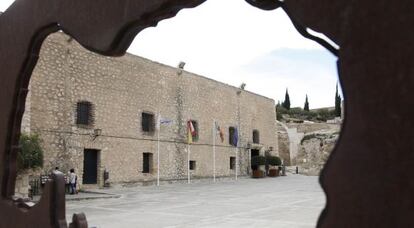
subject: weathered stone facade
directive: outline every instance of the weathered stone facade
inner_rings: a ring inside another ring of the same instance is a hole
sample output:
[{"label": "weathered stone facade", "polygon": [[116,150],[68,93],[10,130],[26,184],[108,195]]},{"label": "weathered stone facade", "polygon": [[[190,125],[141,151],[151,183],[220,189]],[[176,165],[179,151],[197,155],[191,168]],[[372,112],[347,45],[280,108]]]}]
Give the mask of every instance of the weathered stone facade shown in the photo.
[{"label": "weathered stone facade", "polygon": [[[192,177],[198,178],[211,177],[213,173],[213,120],[217,121],[224,131],[224,143],[216,137],[216,176],[221,177],[234,176],[235,170],[230,168],[230,157],[235,156],[237,150],[229,144],[229,127],[233,126],[239,128],[239,175],[247,175],[250,171],[249,162],[252,145],[263,154],[271,149],[271,154],[277,154],[277,137],[274,100],[191,73],[128,54],[117,58],[101,56],[84,50],[78,43],[62,33],[55,33],[48,37],[42,47],[39,61],[34,71],[30,84],[31,91],[22,129],[30,128],[30,132],[40,134],[45,152],[44,170],[50,170],[57,165],[63,172],[75,167],[82,184],[85,148],[97,150],[97,184],[101,186],[103,182],[103,170],[109,170],[111,183],[154,181],[157,176],[157,132],[143,132],[141,128],[141,112],[153,113],[156,120],[158,113],[174,122],[169,125],[160,127],[160,180],[178,180],[187,178],[187,166],[186,123],[189,119],[197,121],[199,130],[199,139],[191,145],[191,160],[196,161],[196,169],[191,171]],[[83,127],[76,124],[76,106],[78,101],[90,101],[94,108],[94,122],[92,126]],[[144,152],[153,154],[150,173],[143,173],[143,156]],[[252,130],[260,130],[260,144],[252,144]]]},{"label": "weathered stone facade", "polygon": [[315,123],[311,122],[299,123],[286,123],[278,122],[278,143],[279,147],[278,151],[281,158],[285,160],[285,165],[292,166],[289,170],[296,173],[296,166],[298,168],[299,173],[309,175],[319,175],[329,156],[335,145],[340,133],[341,126],[340,122],[332,123]]}]

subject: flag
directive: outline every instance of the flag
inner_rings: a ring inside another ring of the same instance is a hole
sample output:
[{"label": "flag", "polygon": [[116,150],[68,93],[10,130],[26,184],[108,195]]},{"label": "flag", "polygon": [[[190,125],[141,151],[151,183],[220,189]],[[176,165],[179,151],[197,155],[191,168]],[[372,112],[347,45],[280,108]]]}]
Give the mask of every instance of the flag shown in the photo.
[{"label": "flag", "polygon": [[169,124],[173,122],[174,121],[164,118],[163,119],[159,113],[156,124],[156,130],[159,131],[160,129],[160,125],[162,124],[166,125],[164,124]]},{"label": "flag", "polygon": [[156,125],[156,130],[159,131],[160,130],[161,116],[162,115],[158,114]]},{"label": "flag", "polygon": [[239,129],[235,128],[233,133],[232,138],[233,139],[232,142],[233,140],[232,145],[236,147],[237,147],[238,143],[238,130]]},{"label": "flag", "polygon": [[186,140],[188,140],[188,144],[192,144],[193,140],[193,137],[196,133],[193,125],[191,120],[190,119],[187,123],[187,132],[188,136],[187,134],[188,139]]},{"label": "flag", "polygon": [[187,126],[190,133],[191,131],[191,135],[193,136],[196,136],[196,132],[192,122],[190,119],[187,123]]},{"label": "flag", "polygon": [[224,142],[224,132],[223,131],[217,122],[215,122],[215,126],[217,131],[218,132],[222,143]]},{"label": "flag", "polygon": [[173,122],[172,120],[164,118],[161,118],[160,120],[160,124],[169,124]]}]

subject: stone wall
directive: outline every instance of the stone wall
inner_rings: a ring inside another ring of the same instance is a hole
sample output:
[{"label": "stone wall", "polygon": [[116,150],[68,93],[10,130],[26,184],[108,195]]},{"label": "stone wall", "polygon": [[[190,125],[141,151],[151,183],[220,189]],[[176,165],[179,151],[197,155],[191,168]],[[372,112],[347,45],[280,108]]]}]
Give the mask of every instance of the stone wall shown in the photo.
[{"label": "stone wall", "polygon": [[339,132],[326,132],[324,133],[317,133],[309,135],[305,138],[301,144],[297,158],[297,164],[300,168],[300,173],[308,175],[319,175],[334,147],[339,137]]},{"label": "stone wall", "polygon": [[34,169],[31,169],[18,172],[16,179],[15,190],[15,196],[18,198],[28,198],[29,196],[30,187],[29,185],[29,181],[40,176],[41,170],[38,168]]},{"label": "stone wall", "polygon": [[[289,161],[286,165],[290,165],[294,167],[299,166],[300,173],[311,175],[318,175],[320,171],[323,167],[329,155],[335,144],[336,140],[339,136],[340,128],[341,127],[340,123],[333,124],[308,122],[302,123],[285,123],[279,122],[278,125],[279,153],[284,160]],[[310,140],[303,140],[308,138]]]},{"label": "stone wall", "polygon": [[[197,121],[199,126],[199,140],[190,146],[191,160],[196,160],[196,170],[191,171],[192,177],[209,177],[213,176],[212,133],[214,119],[224,129],[225,137],[224,143],[216,137],[216,176],[232,176],[236,171],[229,168],[230,158],[238,153],[239,158],[238,173],[246,176],[249,172],[250,151],[248,147],[252,142],[252,133],[256,128],[260,133],[260,149],[262,154],[270,148],[274,148],[271,154],[277,154],[277,142],[274,100],[185,71],[164,65],[139,57],[128,54],[119,58],[104,57],[87,51],[72,39],[62,33],[55,33],[48,37],[42,47],[39,60],[31,79],[30,107],[25,111],[30,112],[30,131],[40,135],[45,153],[44,170],[49,171],[58,166],[64,172],[74,167],[82,184],[84,149],[98,149],[98,184],[103,185],[102,176],[105,169],[110,172],[110,182],[154,181],[157,175],[156,164],[157,151],[156,132],[148,134],[141,130],[141,112],[149,112],[174,121],[172,125],[160,127],[160,175],[162,180],[174,180],[187,178],[187,166],[186,121],[190,119]],[[94,125],[86,128],[75,125],[75,116],[76,104],[80,101],[89,101],[94,105]],[[240,138],[239,149],[229,146],[228,131],[230,125],[239,128]],[[143,152],[153,153],[153,168],[150,173],[142,173]],[[100,129],[102,133],[94,136],[94,129]]]},{"label": "stone wall", "polygon": [[291,165],[291,161],[289,147],[289,139],[287,131],[281,123],[278,123],[277,127],[278,131],[278,149],[280,158],[281,158],[286,166],[290,166]]}]

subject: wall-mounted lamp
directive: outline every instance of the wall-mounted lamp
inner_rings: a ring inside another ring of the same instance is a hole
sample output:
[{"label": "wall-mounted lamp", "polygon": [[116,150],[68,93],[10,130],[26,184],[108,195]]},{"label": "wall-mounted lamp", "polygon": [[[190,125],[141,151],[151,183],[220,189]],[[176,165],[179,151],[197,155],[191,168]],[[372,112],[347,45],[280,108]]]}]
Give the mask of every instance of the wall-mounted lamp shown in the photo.
[{"label": "wall-mounted lamp", "polygon": [[178,69],[177,74],[180,75],[182,74],[184,67],[186,63],[182,61],[178,64]]}]

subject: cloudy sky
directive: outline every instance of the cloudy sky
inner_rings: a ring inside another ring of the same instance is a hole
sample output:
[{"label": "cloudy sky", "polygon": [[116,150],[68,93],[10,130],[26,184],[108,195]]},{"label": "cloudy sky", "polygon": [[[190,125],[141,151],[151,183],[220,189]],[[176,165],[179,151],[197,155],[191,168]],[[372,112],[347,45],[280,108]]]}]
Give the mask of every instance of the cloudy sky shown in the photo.
[{"label": "cloudy sky", "polygon": [[[197,8],[183,10],[174,18],[162,21],[154,28],[148,28],[138,35],[128,52],[145,57],[158,62],[173,66],[177,66],[180,61],[186,62],[186,70],[232,85],[237,86],[244,82],[247,90],[275,99],[276,104],[278,100],[283,101],[286,88],[288,88],[292,105],[303,107],[306,93],[309,97],[310,108],[334,106],[335,87],[337,82],[336,57],[317,44],[300,36],[282,10],[270,11],[262,11],[249,5],[243,0],[209,0]],[[14,0],[0,0],[0,11],[4,11]]]}]

